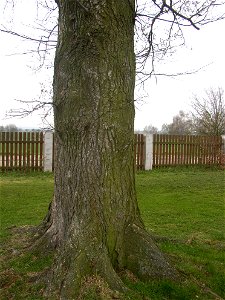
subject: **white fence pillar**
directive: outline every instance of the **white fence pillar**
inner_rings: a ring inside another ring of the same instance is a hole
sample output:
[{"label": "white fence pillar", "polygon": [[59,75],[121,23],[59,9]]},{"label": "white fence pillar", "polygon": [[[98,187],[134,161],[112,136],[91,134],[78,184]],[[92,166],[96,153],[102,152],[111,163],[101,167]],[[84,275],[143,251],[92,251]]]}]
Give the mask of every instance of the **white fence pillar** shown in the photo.
[{"label": "white fence pillar", "polygon": [[44,135],[44,172],[52,172],[53,168],[53,136],[53,132],[51,131],[46,131]]},{"label": "white fence pillar", "polygon": [[222,154],[225,154],[225,135],[222,135]]},{"label": "white fence pillar", "polygon": [[145,159],[145,170],[152,170],[153,162],[153,134],[146,134],[145,139],[146,146],[145,155],[146,156]]}]

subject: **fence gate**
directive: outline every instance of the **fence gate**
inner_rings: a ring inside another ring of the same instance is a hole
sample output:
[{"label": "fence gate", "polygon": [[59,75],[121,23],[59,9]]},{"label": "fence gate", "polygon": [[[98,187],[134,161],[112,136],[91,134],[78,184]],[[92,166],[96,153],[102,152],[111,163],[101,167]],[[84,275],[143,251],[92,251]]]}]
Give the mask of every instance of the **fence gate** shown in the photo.
[{"label": "fence gate", "polygon": [[0,168],[2,171],[13,170],[36,171],[35,170],[39,171],[43,171],[43,144],[44,140],[43,136],[43,132],[0,132]]}]

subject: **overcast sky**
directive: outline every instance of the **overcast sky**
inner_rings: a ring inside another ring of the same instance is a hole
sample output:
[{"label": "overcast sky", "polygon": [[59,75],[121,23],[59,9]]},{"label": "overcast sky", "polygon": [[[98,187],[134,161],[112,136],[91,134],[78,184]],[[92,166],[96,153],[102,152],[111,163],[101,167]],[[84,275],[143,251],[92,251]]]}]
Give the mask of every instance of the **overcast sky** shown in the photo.
[{"label": "overcast sky", "polygon": [[144,126],[151,124],[160,128],[163,123],[171,123],[174,115],[178,114],[179,110],[190,111],[194,93],[203,98],[205,89],[221,87],[225,90],[225,39],[223,32],[225,31],[225,20],[218,22],[202,27],[199,32],[193,29],[186,31],[186,47],[179,49],[173,57],[173,61],[165,63],[168,73],[172,73],[176,70],[181,71],[198,69],[203,67],[200,71],[195,74],[172,78],[168,77],[158,77],[157,82],[153,79],[147,84],[146,89],[149,93],[149,97],[145,101],[136,111],[136,116],[135,125],[136,129],[143,129]]},{"label": "overcast sky", "polygon": [[[174,115],[178,114],[179,110],[189,111],[191,107],[191,102],[193,99],[193,93],[203,97],[204,89],[222,87],[225,91],[225,61],[224,57],[225,53],[225,39],[224,35],[225,27],[225,20],[204,26],[198,31],[194,29],[185,30],[186,46],[177,50],[176,54],[165,63],[164,68],[169,73],[190,71],[204,67],[196,74],[182,76],[173,78],[169,77],[161,77],[153,78],[145,84],[145,93],[142,89],[136,88],[136,96],[137,100],[136,105],[135,130],[142,130],[146,126],[152,124],[160,129],[163,123],[171,123]],[[26,46],[26,43],[15,37],[0,33],[0,81],[1,85],[0,92],[0,125],[5,125],[11,123],[19,127],[32,128],[38,128],[43,126],[39,112],[33,115],[24,119],[17,118],[9,119],[5,119],[5,114],[9,109],[22,106],[14,101],[15,99],[30,100],[37,98],[40,94],[40,83],[44,81],[47,85],[52,76],[52,70],[35,71],[36,60],[30,56],[24,55],[12,55],[19,52]],[[34,17],[26,11],[24,18],[32,19]],[[143,99],[138,99],[145,95]]]}]

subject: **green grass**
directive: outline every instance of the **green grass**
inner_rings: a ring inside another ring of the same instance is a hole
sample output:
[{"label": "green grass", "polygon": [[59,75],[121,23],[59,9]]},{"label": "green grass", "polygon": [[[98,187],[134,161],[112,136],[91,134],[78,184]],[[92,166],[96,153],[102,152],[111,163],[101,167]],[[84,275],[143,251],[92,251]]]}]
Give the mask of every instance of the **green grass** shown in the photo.
[{"label": "green grass", "polygon": [[212,238],[223,238],[222,229],[224,226],[224,172],[216,170],[193,169],[189,170],[176,170],[172,172],[161,172],[156,170],[151,172],[139,173],[137,176],[137,192],[143,219],[148,229],[160,234],[181,239],[188,239],[194,237],[205,241]]},{"label": "green grass", "polygon": [[22,237],[19,232],[14,234],[12,242],[11,240],[12,232],[8,229],[16,226],[33,225],[39,224],[47,212],[48,206],[53,194],[53,176],[49,173],[24,173],[11,172],[0,174],[0,188],[1,208],[0,206],[1,228],[0,235],[2,244],[1,251],[1,255],[4,259],[0,261],[0,284],[2,288],[2,294],[0,294],[0,299],[4,300],[13,299],[40,300],[44,298],[40,296],[40,291],[43,287],[41,283],[34,284],[33,280],[38,272],[48,267],[53,258],[49,255],[45,257],[39,257],[34,253],[26,253],[19,255],[20,248],[17,253],[12,253],[11,249],[17,249],[17,245]]},{"label": "green grass", "polygon": [[53,177],[51,173],[28,173],[30,174],[22,173],[11,172],[1,174],[0,181],[1,208],[0,212],[1,220],[1,234],[5,234],[7,226],[8,227],[26,225],[35,225],[39,224],[47,211],[48,205],[53,195]]},{"label": "green grass", "polygon": [[[201,287],[198,299],[216,299],[214,294],[217,294],[224,298],[225,294],[225,242],[224,229],[225,223],[224,204],[224,171],[194,168],[192,169],[173,169],[167,172],[158,170],[150,172],[139,173],[137,176],[137,192],[141,211],[143,219],[148,229],[156,235],[167,237],[159,243],[159,247],[168,254],[173,262],[182,273],[187,275],[188,278],[195,283],[192,287]],[[184,296],[180,298],[178,296],[181,293],[177,291],[178,298],[174,295],[172,299],[186,299]],[[201,295],[201,290],[209,292]],[[191,299],[195,295],[189,295],[187,299]]]},{"label": "green grass", "polygon": [[[182,300],[197,299],[225,299],[225,283],[224,272],[225,268],[224,205],[224,172],[219,170],[198,168],[181,169],[158,170],[138,173],[136,177],[136,185],[139,204],[142,216],[147,228],[153,235],[163,237],[156,239],[157,244],[168,256],[171,261],[184,276],[185,280],[181,284],[165,281],[145,283],[138,281],[132,281],[126,277],[122,278],[131,289],[124,299],[140,300],[146,297],[153,299],[178,299]],[[18,173],[6,173],[0,175],[1,215],[1,240],[6,243],[11,231],[6,229],[13,226],[32,225],[39,224],[44,217],[53,194],[53,174],[35,173],[24,174]],[[1,299],[24,299],[31,300],[43,299],[38,292],[43,288],[40,284],[34,285],[30,279],[33,275],[49,266],[51,262],[51,256],[38,258],[33,252],[19,256],[15,256],[3,263],[1,279],[4,288]],[[86,299],[98,299],[94,292]]]}]

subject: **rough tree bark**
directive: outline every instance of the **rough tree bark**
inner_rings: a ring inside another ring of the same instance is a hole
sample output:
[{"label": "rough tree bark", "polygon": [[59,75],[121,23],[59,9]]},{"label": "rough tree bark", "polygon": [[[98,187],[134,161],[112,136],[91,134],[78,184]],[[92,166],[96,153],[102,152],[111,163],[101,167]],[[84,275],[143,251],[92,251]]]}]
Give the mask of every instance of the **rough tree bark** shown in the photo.
[{"label": "rough tree bark", "polygon": [[134,45],[134,24],[135,0],[129,0],[78,0],[58,0],[59,12],[59,37],[55,60],[54,89],[55,145],[55,187],[54,198],[47,217],[43,225],[45,231],[38,243],[46,247],[55,247],[56,257],[48,285],[48,299],[77,299],[82,278],[96,273],[106,281],[112,290],[124,291],[125,287],[116,272],[127,269],[143,279],[169,277],[177,276],[175,272],[152,241],[141,220],[136,198],[134,171],[134,146],[133,141],[135,64]]}]

